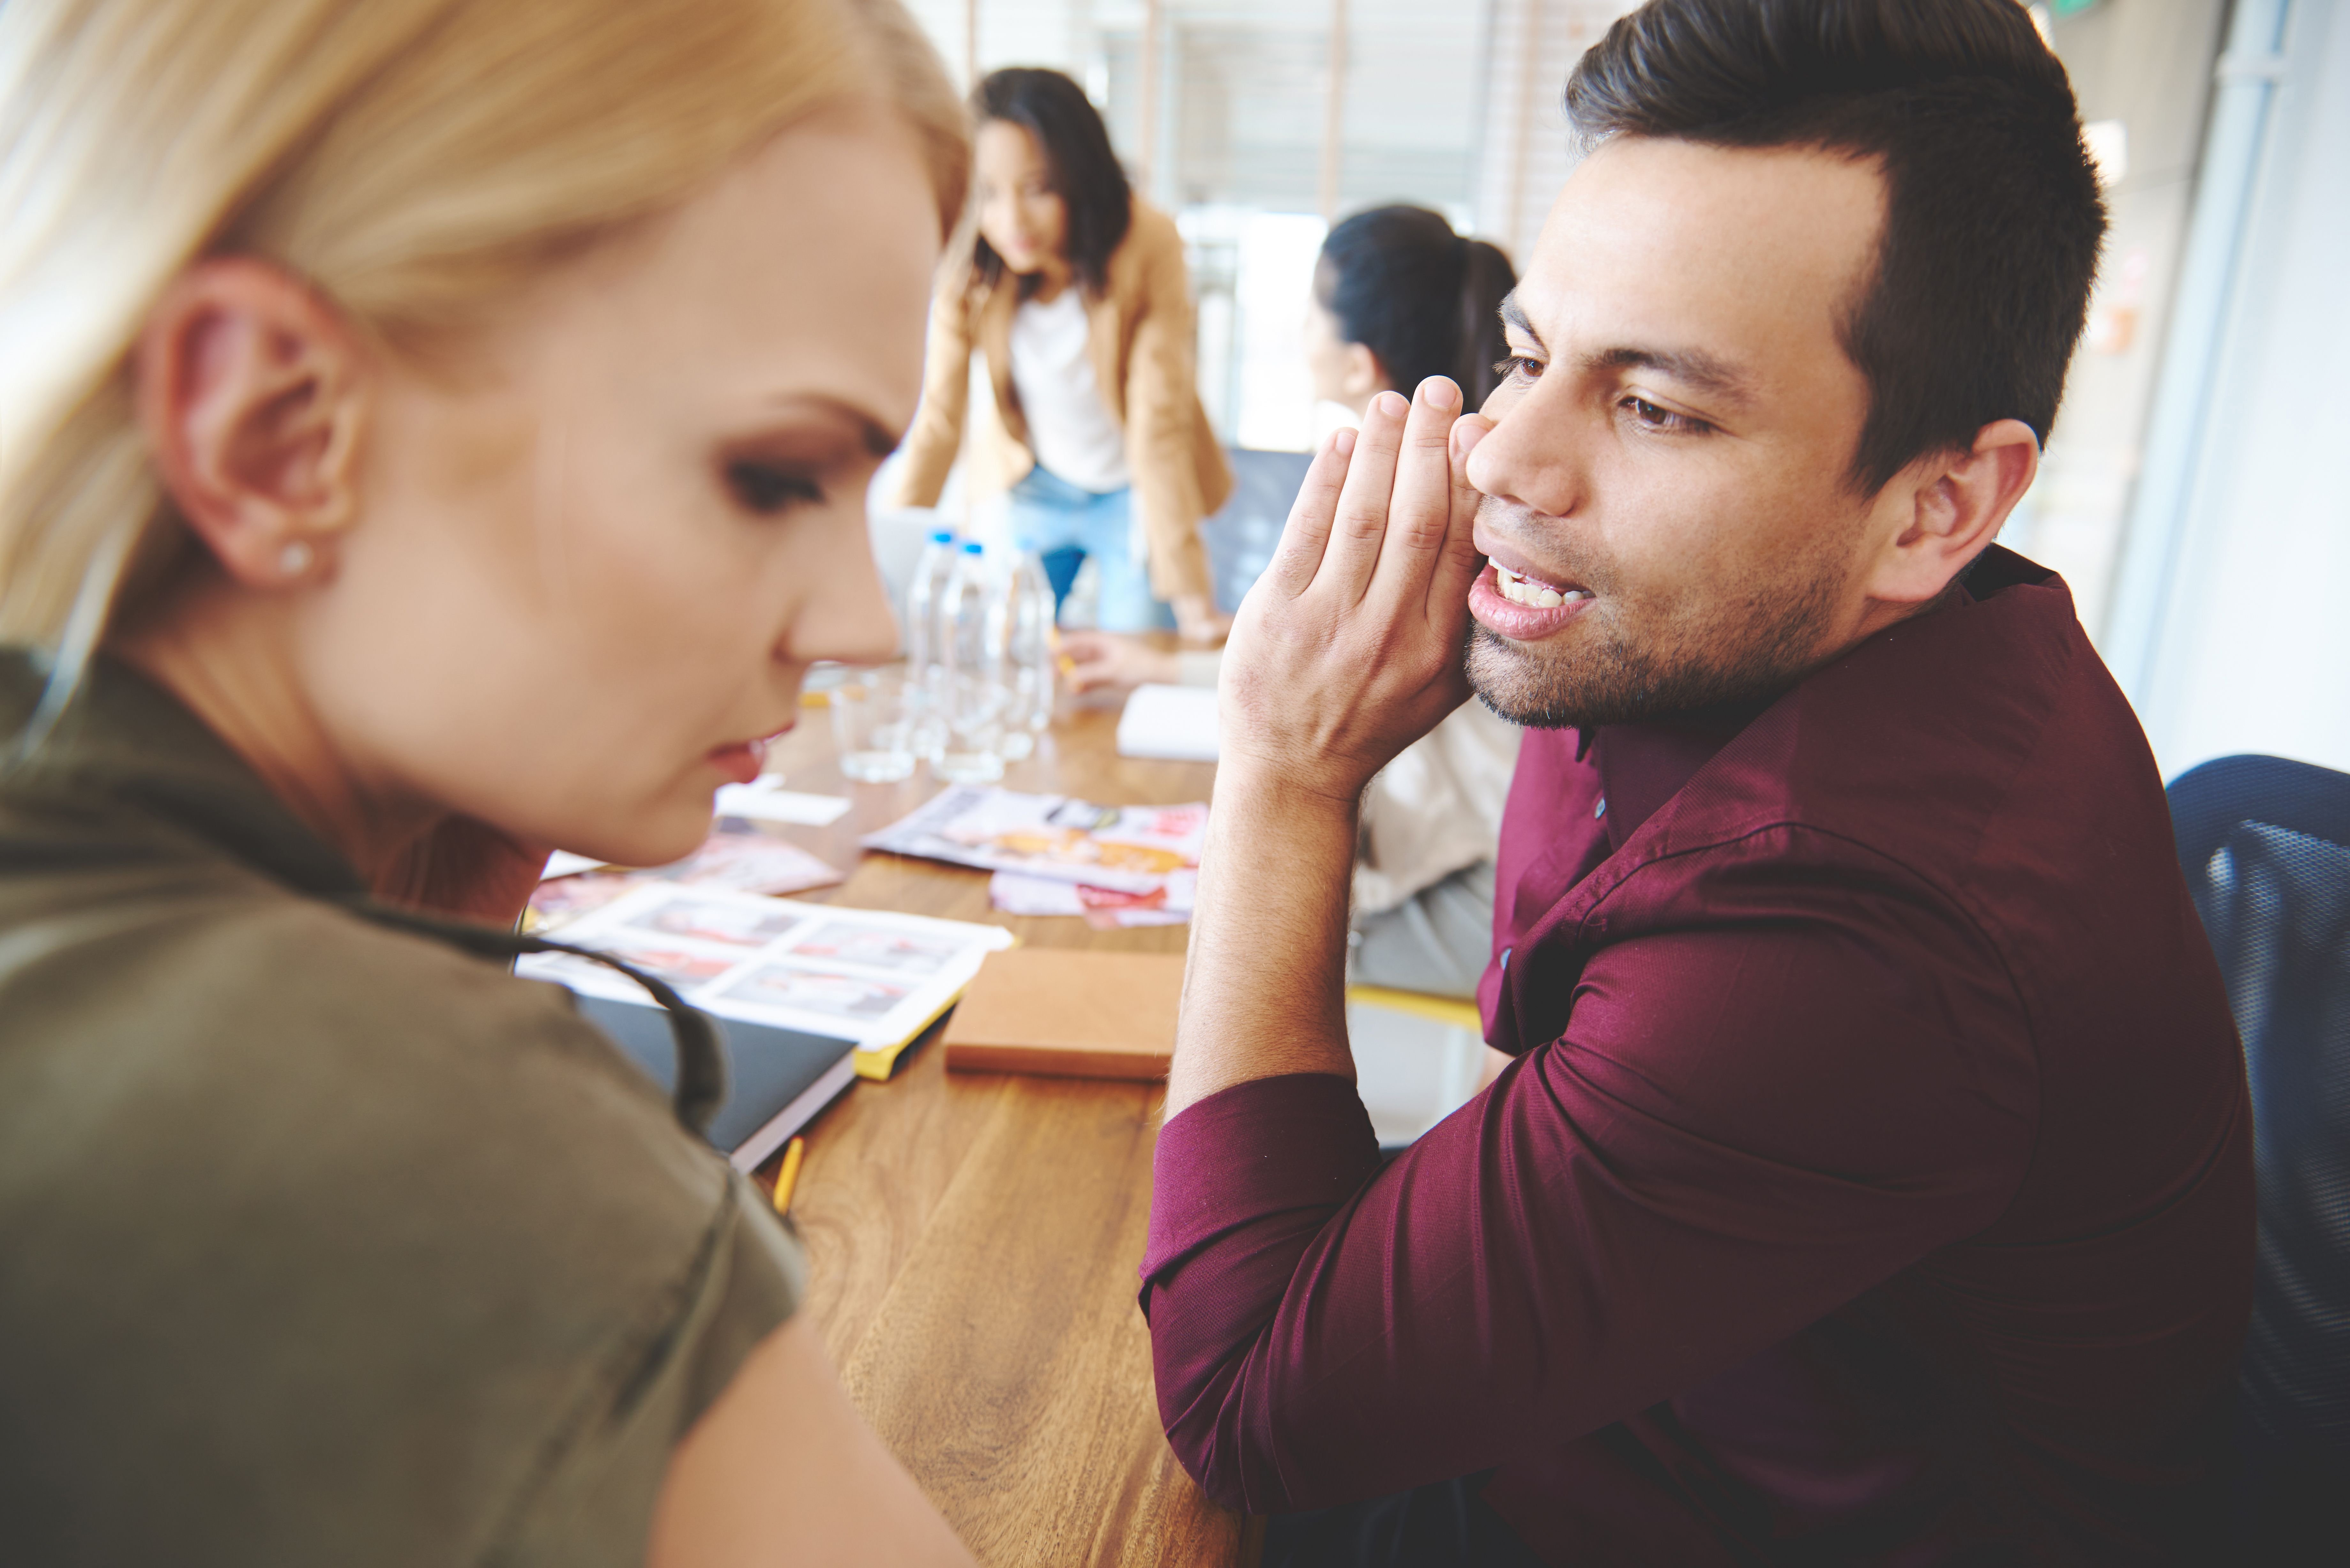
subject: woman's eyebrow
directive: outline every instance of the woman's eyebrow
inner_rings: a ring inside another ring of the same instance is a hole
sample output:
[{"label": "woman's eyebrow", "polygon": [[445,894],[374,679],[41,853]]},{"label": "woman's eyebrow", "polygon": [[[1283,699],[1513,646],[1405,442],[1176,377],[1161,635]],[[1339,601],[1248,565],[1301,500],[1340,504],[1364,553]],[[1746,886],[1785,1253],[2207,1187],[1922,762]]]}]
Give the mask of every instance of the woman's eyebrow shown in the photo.
[{"label": "woman's eyebrow", "polygon": [[866,452],[876,457],[887,457],[902,442],[905,433],[864,409],[827,393],[783,393],[771,400],[772,406],[789,411],[795,411],[852,426]]}]

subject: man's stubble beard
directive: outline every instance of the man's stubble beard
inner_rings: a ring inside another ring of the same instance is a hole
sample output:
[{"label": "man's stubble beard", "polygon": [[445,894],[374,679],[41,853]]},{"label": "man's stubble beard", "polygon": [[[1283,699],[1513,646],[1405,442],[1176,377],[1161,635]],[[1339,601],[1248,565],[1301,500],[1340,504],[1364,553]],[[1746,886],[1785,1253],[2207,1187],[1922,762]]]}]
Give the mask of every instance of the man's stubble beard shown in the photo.
[{"label": "man's stubble beard", "polygon": [[[1681,619],[1690,623],[1641,635],[1611,622],[1599,646],[1574,659],[1546,658],[1472,622],[1464,662],[1472,689],[1488,708],[1509,722],[1530,728],[1589,728],[1773,696],[1793,685],[1815,666],[1839,594],[1838,576],[1821,559],[1792,580],[1751,586]],[[1604,592],[1577,622],[1624,601]]]}]

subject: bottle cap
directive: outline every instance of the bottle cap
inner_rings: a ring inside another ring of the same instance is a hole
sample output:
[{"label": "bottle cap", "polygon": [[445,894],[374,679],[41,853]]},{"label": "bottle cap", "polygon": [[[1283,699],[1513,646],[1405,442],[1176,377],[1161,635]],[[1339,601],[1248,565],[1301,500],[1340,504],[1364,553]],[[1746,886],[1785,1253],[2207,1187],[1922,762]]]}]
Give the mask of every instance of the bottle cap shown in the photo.
[{"label": "bottle cap", "polygon": [[983,545],[978,541],[969,541],[962,545],[963,554],[974,556],[983,555],[984,550]]},{"label": "bottle cap", "polygon": [[952,545],[955,535],[951,530],[941,529],[933,532],[930,536],[931,543],[944,545]]}]

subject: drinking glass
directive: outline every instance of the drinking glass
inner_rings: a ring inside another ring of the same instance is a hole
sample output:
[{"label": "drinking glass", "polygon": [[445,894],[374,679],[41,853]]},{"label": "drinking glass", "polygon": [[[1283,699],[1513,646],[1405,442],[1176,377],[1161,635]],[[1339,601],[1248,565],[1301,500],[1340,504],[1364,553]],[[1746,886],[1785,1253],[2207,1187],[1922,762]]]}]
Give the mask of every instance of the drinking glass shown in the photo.
[{"label": "drinking glass", "polygon": [[839,764],[843,775],[858,782],[894,783],[911,777],[917,761],[906,701],[907,684],[901,673],[894,670],[855,670],[828,694]]},{"label": "drinking glass", "polygon": [[932,762],[933,770],[943,782],[961,784],[988,784],[1003,778],[1005,759],[997,748],[1003,728],[1004,690],[991,675],[951,675],[948,704],[944,718],[945,739],[941,755]]}]

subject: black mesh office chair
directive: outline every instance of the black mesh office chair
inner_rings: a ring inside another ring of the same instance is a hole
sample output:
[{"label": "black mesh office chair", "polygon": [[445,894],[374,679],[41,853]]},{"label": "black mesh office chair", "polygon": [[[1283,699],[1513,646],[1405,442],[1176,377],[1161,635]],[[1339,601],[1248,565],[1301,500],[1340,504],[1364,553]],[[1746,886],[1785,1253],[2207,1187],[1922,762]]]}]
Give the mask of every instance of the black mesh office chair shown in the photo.
[{"label": "black mesh office chair", "polygon": [[2278,758],[2236,755],[2187,772],[2168,789],[2181,864],[2219,960],[2245,1050],[2254,1115],[2260,1238],[2254,1314],[2242,1366],[2241,1521],[2245,1563],[2350,1562],[2350,775]]},{"label": "black mesh office chair", "polygon": [[1217,604],[1227,613],[1232,612],[1270,560],[1313,457],[1311,453],[1227,448],[1235,480],[1234,492],[1222,508],[1201,524],[1201,535],[1210,562]]}]

